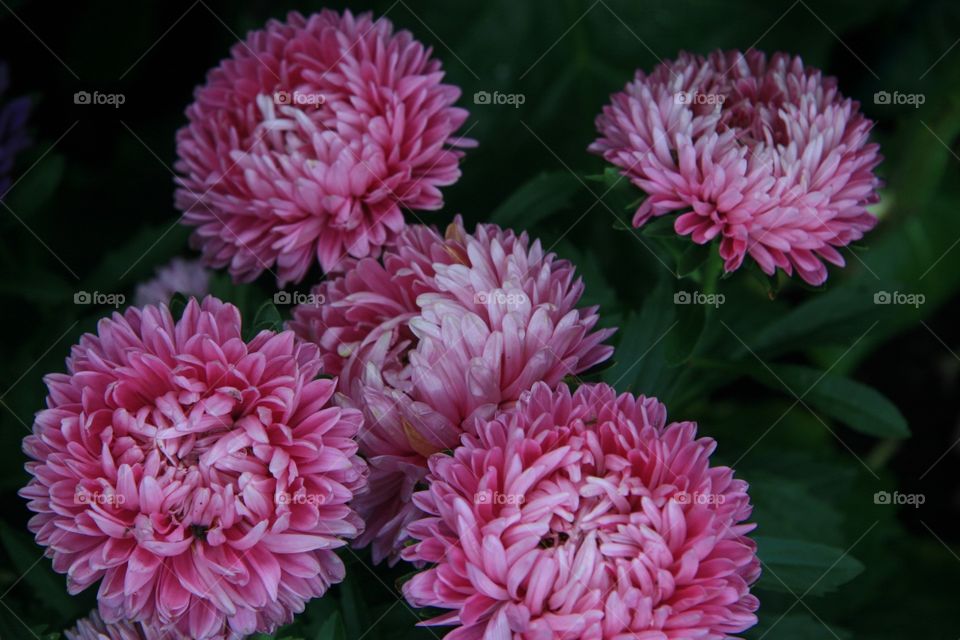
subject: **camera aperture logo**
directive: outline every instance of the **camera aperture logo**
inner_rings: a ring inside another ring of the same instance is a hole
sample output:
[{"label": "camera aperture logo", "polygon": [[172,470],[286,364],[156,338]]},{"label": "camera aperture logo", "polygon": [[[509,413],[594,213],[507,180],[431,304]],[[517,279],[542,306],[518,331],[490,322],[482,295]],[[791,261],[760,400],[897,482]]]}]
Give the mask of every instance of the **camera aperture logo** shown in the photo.
[{"label": "camera aperture logo", "polygon": [[722,94],[704,93],[697,91],[678,91],[674,96],[675,103],[681,105],[704,105],[717,106],[721,107],[726,100],[726,96]]},{"label": "camera aperture logo", "polygon": [[688,292],[690,291],[678,291],[674,293],[674,304],[679,305],[691,305],[691,304],[712,306],[718,308],[725,303],[725,295],[718,293],[708,294],[698,291]]},{"label": "camera aperture logo", "polygon": [[918,108],[925,103],[925,94],[919,93],[914,94],[902,93],[898,91],[891,92],[885,91],[879,91],[874,94],[874,103],[878,105],[907,105]]},{"label": "camera aperture logo", "polygon": [[689,504],[698,505],[720,505],[725,504],[726,496],[722,494],[680,491],[673,496],[677,503],[683,505]]},{"label": "camera aperture logo", "polygon": [[521,494],[502,493],[498,491],[493,491],[485,490],[475,493],[474,498],[475,504],[510,505],[522,505],[525,500],[525,496]]},{"label": "camera aperture logo", "polygon": [[277,105],[303,106],[318,108],[324,104],[326,100],[325,95],[321,93],[317,93],[294,91],[278,91],[273,94],[274,103]]},{"label": "camera aperture logo", "polygon": [[325,297],[323,294],[311,293],[305,293],[297,291],[290,292],[282,291],[274,293],[273,301],[275,305],[308,305],[318,307],[325,303]]},{"label": "camera aperture logo", "polygon": [[881,491],[874,494],[874,504],[880,505],[910,506],[917,508],[924,504],[926,500],[925,494],[907,494],[896,491],[892,492]]},{"label": "camera aperture logo", "polygon": [[526,102],[525,94],[519,93],[514,94],[502,93],[498,91],[489,92],[487,91],[477,91],[474,95],[474,103],[478,105],[509,105],[518,108]]},{"label": "camera aperture logo", "polygon": [[292,494],[285,492],[280,492],[275,496],[277,505],[313,505],[318,506],[323,504],[324,500],[323,495],[304,493],[299,492]]},{"label": "camera aperture logo", "polygon": [[97,91],[90,92],[86,91],[79,91],[74,94],[73,99],[74,104],[79,105],[102,105],[111,106],[118,108],[125,103],[125,95],[121,93],[104,93]]},{"label": "camera aperture logo", "polygon": [[74,304],[81,305],[113,306],[115,309],[125,304],[125,295],[118,293],[109,293],[80,291],[75,293],[73,298]]},{"label": "camera aperture logo", "polygon": [[917,308],[925,303],[925,295],[920,293],[908,293],[896,291],[891,292],[885,291],[879,291],[874,293],[874,304],[881,305],[905,305]]},{"label": "camera aperture logo", "polygon": [[78,488],[74,495],[74,503],[78,505],[122,506],[125,502],[127,498],[122,494],[111,492],[90,491],[80,488]]},{"label": "camera aperture logo", "polygon": [[529,300],[528,296],[522,292],[507,292],[500,290],[477,292],[474,295],[474,303],[480,305],[491,305],[511,307],[516,308],[528,304]]}]

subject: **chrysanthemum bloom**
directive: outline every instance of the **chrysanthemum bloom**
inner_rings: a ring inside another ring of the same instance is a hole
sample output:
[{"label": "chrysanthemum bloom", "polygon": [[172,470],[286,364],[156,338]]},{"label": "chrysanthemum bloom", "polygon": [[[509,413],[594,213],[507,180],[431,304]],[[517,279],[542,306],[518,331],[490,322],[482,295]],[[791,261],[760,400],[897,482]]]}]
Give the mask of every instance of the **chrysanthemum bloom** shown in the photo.
[{"label": "chrysanthemum bloom", "polygon": [[199,260],[189,260],[179,257],[175,257],[167,264],[157,269],[154,278],[137,286],[134,296],[134,302],[135,306],[167,304],[175,293],[179,293],[189,297],[201,298],[209,293],[210,272],[205,268]]},{"label": "chrysanthemum bloom", "polygon": [[841,266],[845,263],[837,249],[859,239],[877,223],[865,206],[877,201],[879,181],[872,171],[880,161],[878,146],[867,142],[872,123],[860,113],[858,103],[840,95],[835,79],[803,65],[801,58],[778,53],[768,61],[762,52],[714,52],[706,58],[683,52],[677,60],[659,65],[649,77],[640,70],[622,93],[615,94],[596,121],[601,137],[588,148],[612,163],[647,195],[632,221],[637,228],[653,217],[679,211],[674,229],[701,245],[719,237],[719,250],[727,272],[737,269],[749,254],[766,274],[773,275],[778,267],[791,275],[794,270],[807,282],[819,286],[828,276],[823,260]]},{"label": "chrysanthemum bloom", "polygon": [[65,636],[67,640],[168,640],[172,637],[168,634],[167,638],[145,634],[139,624],[120,621],[108,625],[103,622],[97,611],[93,611],[88,618],[80,620],[74,628],[66,631]]},{"label": "chrysanthemum bloom", "polygon": [[754,626],[759,602],[748,590],[761,571],[754,542],[745,536],[754,526],[743,523],[751,514],[746,482],[734,479],[731,468],[709,466],[715,441],[697,437],[695,423],[666,423],[666,408],[655,399],[622,394],[605,385],[584,385],[573,394],[564,386],[555,391],[539,383],[514,408],[477,427],[477,435],[467,435],[453,454],[431,456],[427,490],[414,493],[414,502],[429,515],[407,527],[417,542],[403,551],[404,559],[435,565],[415,576],[402,587],[406,597],[414,606],[431,606],[454,610],[425,624],[458,626],[446,640],[482,638],[544,640],[560,639],[719,640]]},{"label": "chrysanthemum bloom", "polygon": [[48,408],[37,414],[33,432],[24,442],[31,482],[20,492],[35,515],[28,524],[58,572],[66,573],[72,595],[102,579],[98,595],[100,616],[109,624],[124,619],[179,639],[242,638],[257,631],[270,632],[344,576],[344,567],[333,550],[358,533],[363,524],[347,504],[364,484],[365,469],[354,439],[363,421],[359,411],[330,405],[336,380],[315,379],[321,366],[317,348],[296,338],[292,332],[262,332],[246,343],[241,336],[241,318],[236,308],[208,296],[201,304],[192,299],[176,322],[165,306],[130,309],[99,322],[97,334],[85,334],[67,359],[67,373],[46,376]]},{"label": "chrysanthemum bloom", "polygon": [[[0,200],[4,197],[11,185],[10,174],[13,168],[16,155],[31,143],[26,128],[26,122],[30,109],[30,103],[28,98],[20,97],[0,106]],[[5,63],[0,63],[0,97],[5,93],[9,85],[8,69]]]},{"label": "chrysanthemum bloom", "polygon": [[338,269],[343,258],[373,256],[405,226],[402,210],[438,210],[443,204],[440,188],[457,181],[462,148],[473,143],[453,135],[467,118],[467,111],[453,107],[461,89],[444,83],[440,61],[407,31],[395,32],[389,20],[326,10],[307,18],[291,12],[286,23],[272,21],[233,47],[231,56],[210,72],[187,112],[189,124],[177,133],[178,173],[176,200],[187,224],[197,227],[193,239],[211,266],[228,267],[235,279],[248,281],[274,266],[280,283],[300,280],[316,260],[326,272]]},{"label": "chrysanthemum bloom", "polygon": [[366,531],[357,543],[360,547],[372,542],[375,562],[389,555],[395,561],[405,538],[404,526],[419,515],[410,500],[415,484],[425,476],[428,455],[454,446],[477,418],[489,418],[499,409],[508,407],[539,380],[556,386],[565,376],[580,373],[609,358],[613,348],[601,344],[613,330],[594,330],[598,318],[595,307],[576,308],[584,288],[570,263],[544,252],[539,242],[492,225],[480,225],[469,235],[458,218],[442,237],[436,230],[418,224],[407,228],[380,261],[371,258],[355,261],[343,276],[322,283],[314,290],[326,301],[322,306],[302,305],[295,310],[292,326],[297,333],[321,346],[325,373],[340,376],[339,390],[365,412],[366,424],[358,440],[370,466],[370,490],[353,503],[366,523]]}]

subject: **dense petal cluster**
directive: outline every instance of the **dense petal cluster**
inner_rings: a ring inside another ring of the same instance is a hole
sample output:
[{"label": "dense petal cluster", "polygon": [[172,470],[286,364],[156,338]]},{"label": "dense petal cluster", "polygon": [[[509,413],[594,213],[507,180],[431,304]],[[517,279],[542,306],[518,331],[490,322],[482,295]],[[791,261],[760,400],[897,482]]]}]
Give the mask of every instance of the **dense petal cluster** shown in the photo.
[{"label": "dense petal cluster", "polygon": [[316,260],[327,271],[338,269],[343,258],[376,255],[404,226],[402,209],[435,210],[442,206],[441,188],[458,180],[461,149],[473,143],[453,136],[467,118],[467,111],[452,106],[461,95],[458,87],[442,83],[441,63],[407,31],[395,32],[389,20],[326,10],[308,17],[292,12],[285,23],[272,21],[232,49],[231,56],[210,72],[187,112],[190,123],[177,133],[178,173],[176,200],[186,223],[196,227],[193,239],[211,266],[228,267],[236,279],[246,281],[275,266],[280,284],[300,280]]},{"label": "dense petal cluster", "polygon": [[[26,122],[30,109],[30,102],[28,98],[20,97],[0,105],[0,200],[4,197],[11,185],[10,174],[13,168],[16,155],[31,143],[26,128]],[[0,62],[0,98],[7,91],[9,84],[8,66]]]},{"label": "dense petal cluster", "polygon": [[98,594],[100,615],[109,624],[121,621],[140,622],[153,633],[181,639],[241,638],[257,631],[270,632],[344,576],[344,567],[333,550],[358,534],[363,524],[347,504],[364,485],[366,470],[354,439],[363,422],[359,411],[330,405],[337,381],[316,378],[321,366],[317,348],[289,333],[262,332],[245,342],[237,308],[210,297],[199,303],[193,298],[176,321],[165,306],[130,309],[100,321],[96,334],[84,334],[67,361],[67,373],[47,375],[47,408],[37,414],[32,434],[23,441],[31,482],[20,492],[35,513],[29,524],[57,571],[66,574],[72,595],[102,579]]},{"label": "dense petal cluster", "polygon": [[202,298],[209,293],[210,272],[205,268],[199,260],[188,260],[177,256],[164,266],[158,268],[154,278],[137,286],[134,296],[134,302],[135,306],[167,304],[175,293],[179,293],[188,297]]},{"label": "dense petal cluster", "polygon": [[359,546],[372,542],[375,561],[397,553],[405,539],[404,526],[419,515],[410,500],[415,484],[423,479],[430,454],[456,446],[463,431],[471,431],[473,423],[509,406],[538,381],[555,387],[565,376],[580,373],[607,359],[613,350],[602,343],[613,330],[596,330],[597,308],[576,308],[584,288],[570,263],[544,251],[539,242],[492,225],[480,225],[470,235],[458,218],[443,235],[423,225],[406,228],[380,261],[370,258],[354,262],[343,276],[323,282],[314,290],[323,305],[302,305],[294,311],[293,330],[322,347],[325,372],[340,376],[339,390],[365,412],[366,424],[359,438],[361,451],[370,463],[370,490],[354,503],[367,525]]},{"label": "dense petal cluster", "polygon": [[754,544],[746,535],[754,526],[744,523],[751,513],[746,482],[734,479],[731,468],[709,466],[715,443],[707,438],[697,439],[695,423],[666,423],[666,408],[654,399],[621,394],[606,385],[584,385],[573,394],[564,386],[555,391],[539,383],[514,409],[478,426],[452,454],[431,456],[428,489],[414,494],[414,502],[428,515],[409,525],[408,531],[417,542],[403,551],[404,559],[434,565],[405,583],[403,593],[412,604],[453,610],[429,623],[458,626],[446,638],[580,639],[719,640],[755,625],[758,601],[748,590],[760,573]]},{"label": "dense petal cluster", "polygon": [[110,624],[105,624],[95,609],[87,618],[78,621],[74,628],[63,632],[67,640],[166,640],[170,637],[164,638],[163,634],[157,635],[145,633],[139,624],[122,621]]},{"label": "dense petal cluster", "polygon": [[676,60],[660,64],[649,76],[638,70],[635,79],[606,106],[595,122],[601,136],[589,149],[601,155],[647,194],[632,222],[639,227],[652,217],[679,211],[674,230],[701,245],[719,237],[719,250],[728,272],[739,268],[747,254],[770,276],[779,268],[791,275],[794,270],[808,283],[819,285],[828,277],[824,261],[841,266],[845,263],[837,249],[859,239],[877,223],[865,206],[876,201],[879,182],[873,170],[880,161],[878,146],[867,142],[872,123],[860,113],[858,103],[840,95],[835,79],[803,65],[801,58],[779,53],[768,59],[758,50],[711,53],[707,58],[683,52]]}]

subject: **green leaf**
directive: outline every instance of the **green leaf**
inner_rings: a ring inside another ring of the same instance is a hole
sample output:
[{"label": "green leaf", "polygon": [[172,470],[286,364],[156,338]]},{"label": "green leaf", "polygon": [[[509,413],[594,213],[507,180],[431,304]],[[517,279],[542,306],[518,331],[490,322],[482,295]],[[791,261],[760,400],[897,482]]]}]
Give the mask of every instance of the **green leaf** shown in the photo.
[{"label": "green leaf", "polygon": [[189,231],[184,225],[174,222],[148,227],[144,227],[123,245],[108,251],[97,268],[84,280],[81,290],[108,293],[118,292],[127,284],[143,280],[151,276],[157,264],[161,264],[176,254],[184,247]]},{"label": "green leaf", "polygon": [[531,229],[541,220],[547,218],[568,205],[573,194],[582,187],[579,181],[568,172],[553,172],[541,174],[524,184],[503,202],[491,215],[491,221],[502,226],[513,227],[519,229]]},{"label": "green leaf", "polygon": [[366,605],[362,596],[358,591],[356,583],[356,573],[353,579],[349,577],[340,584],[341,606],[343,617],[343,625],[349,638],[359,637],[370,623],[366,615]]},{"label": "green leaf", "polygon": [[345,640],[346,634],[343,624],[342,617],[339,611],[334,611],[323,623],[318,632],[315,640]]},{"label": "green leaf", "polygon": [[760,624],[748,633],[747,639],[764,638],[780,640],[819,640],[832,639],[847,640],[852,637],[848,632],[832,624],[821,621],[806,613],[775,614],[764,610],[761,616]]},{"label": "green leaf", "polygon": [[29,172],[10,190],[10,194],[6,199],[7,205],[15,212],[17,216],[24,220],[32,216],[50,202],[63,176],[65,161],[63,156],[55,153],[51,153]]},{"label": "green leaf", "polygon": [[763,572],[757,588],[788,593],[800,598],[807,594],[822,595],[831,592],[859,575],[865,568],[861,563],[843,550],[834,547],[799,540],[761,536],[755,536],[763,565]]},{"label": "green leaf", "polygon": [[171,298],[168,304],[169,311],[175,320],[179,320],[181,317],[189,301],[182,293],[176,292]]},{"label": "green leaf", "polygon": [[754,506],[753,519],[761,525],[764,535],[775,537],[798,538],[830,545],[837,545],[843,543],[843,517],[839,509],[826,500],[831,497],[825,490],[810,487],[786,477],[784,473],[771,474],[755,471],[745,476],[750,482],[750,497]]},{"label": "green leaf", "polygon": [[671,288],[663,280],[645,299],[640,313],[630,315],[618,333],[619,342],[614,353],[614,364],[604,372],[603,380],[619,389],[629,389],[634,392],[655,395],[666,387],[668,374],[663,363],[666,337],[676,329],[675,311]]},{"label": "green leaf", "polygon": [[678,276],[685,277],[689,275],[698,269],[702,265],[716,252],[716,248],[710,243],[703,245],[692,243],[680,254],[676,264],[676,271]]},{"label": "green leaf", "polygon": [[640,232],[645,236],[653,238],[661,238],[675,240],[678,236],[674,228],[675,216],[669,215],[657,217],[644,224]]},{"label": "green leaf", "polygon": [[283,331],[283,320],[280,313],[272,301],[267,301],[262,304],[255,313],[253,320],[250,324],[247,333],[250,338],[265,330],[276,332]]},{"label": "green leaf", "polygon": [[58,614],[58,620],[66,621],[85,613],[81,599],[70,597],[66,589],[66,578],[53,572],[47,560],[42,558],[43,552],[27,534],[13,529],[5,523],[0,522],[0,539],[20,579],[31,588],[37,599],[43,602],[45,608]]},{"label": "green leaf", "polygon": [[[905,418],[896,406],[876,390],[854,380],[808,367],[793,365],[771,365],[772,373],[761,366],[750,368],[755,378],[768,386],[801,396],[803,401],[819,412],[843,423],[855,430],[872,436],[890,438],[905,438],[911,434]],[[785,384],[791,391],[783,388]]]},{"label": "green leaf", "polygon": [[676,325],[667,335],[664,340],[666,348],[665,353],[667,361],[672,365],[679,364],[689,359],[700,340],[706,322],[706,309],[704,304],[696,303],[689,304],[677,304],[675,309]]}]

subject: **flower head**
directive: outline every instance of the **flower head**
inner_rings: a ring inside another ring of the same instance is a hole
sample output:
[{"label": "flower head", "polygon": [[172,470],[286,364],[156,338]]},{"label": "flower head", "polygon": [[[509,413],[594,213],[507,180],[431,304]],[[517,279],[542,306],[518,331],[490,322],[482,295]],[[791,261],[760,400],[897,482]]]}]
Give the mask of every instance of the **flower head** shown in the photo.
[{"label": "flower head", "polygon": [[[13,168],[16,155],[31,143],[26,128],[26,122],[30,109],[30,102],[28,98],[21,97],[0,105],[0,200],[4,197],[11,184],[10,174]],[[0,63],[0,97],[5,93],[9,85],[9,73],[6,63]]]},{"label": "flower head", "polygon": [[461,94],[458,87],[442,83],[441,63],[407,31],[395,32],[389,20],[326,10],[308,17],[292,12],[285,23],[272,21],[232,49],[231,56],[210,72],[187,112],[189,124],[177,133],[178,173],[176,201],[187,224],[197,227],[193,238],[209,265],[228,268],[236,280],[249,281],[275,266],[280,284],[301,279],[316,260],[327,272],[339,269],[344,258],[376,255],[404,226],[402,209],[435,210],[443,206],[440,188],[454,183],[459,177],[460,148],[473,142],[453,137],[468,113],[452,106]]},{"label": "flower head", "polygon": [[189,297],[203,298],[209,291],[210,273],[199,260],[187,260],[176,256],[167,264],[157,269],[154,278],[137,286],[134,297],[135,306],[167,304],[175,293],[180,293]]},{"label": "flower head", "polygon": [[580,373],[607,359],[613,350],[601,343],[613,330],[594,330],[598,319],[596,308],[576,308],[584,288],[570,263],[544,252],[539,242],[492,225],[480,225],[469,235],[458,217],[443,236],[431,228],[413,225],[399,235],[396,245],[385,251],[382,261],[366,259],[355,262],[343,276],[320,284],[316,291],[327,303],[319,307],[303,305],[295,310],[292,328],[301,336],[320,345],[326,373],[340,376],[339,389],[354,405],[364,408],[366,423],[358,441],[370,465],[370,491],[354,502],[367,526],[359,546],[374,541],[373,552],[376,561],[399,550],[405,538],[404,526],[419,514],[409,500],[414,487],[425,475],[427,458],[431,453],[454,447],[477,419],[489,418],[498,410],[509,406],[538,381],[555,387],[565,376]]},{"label": "flower head", "polygon": [[661,64],[648,76],[640,70],[623,91],[615,95],[595,121],[601,136],[589,149],[612,163],[647,195],[632,221],[637,228],[653,217],[676,211],[675,231],[701,245],[719,237],[719,250],[727,272],[737,269],[749,254],[766,274],[773,275],[778,268],[791,275],[794,270],[808,283],[820,285],[828,278],[823,260],[842,267],[845,261],[837,249],[861,238],[877,222],[865,206],[877,201],[879,181],[873,170],[880,161],[878,146],[867,142],[872,123],[860,113],[858,103],[839,94],[835,79],[803,64],[800,58],[778,53],[768,61],[763,53],[753,50],[746,53],[717,51],[706,57],[682,53],[677,60]]},{"label": "flower head", "polygon": [[416,543],[403,551],[404,559],[435,565],[405,583],[403,593],[412,604],[454,610],[427,623],[458,626],[446,638],[543,638],[685,640],[691,638],[719,640],[755,625],[758,602],[748,589],[760,572],[754,544],[746,535],[754,526],[744,523],[751,513],[746,482],[734,479],[731,468],[709,466],[715,443],[707,438],[697,439],[695,423],[666,423],[666,408],[654,399],[621,394],[606,385],[584,385],[573,394],[563,385],[556,392],[539,383],[511,410],[477,427],[475,435],[467,435],[452,455],[438,454],[431,457],[428,489],[414,493],[414,501],[427,515],[407,527]]},{"label": "flower head", "polygon": [[65,573],[72,595],[99,581],[99,613],[108,624],[124,619],[178,638],[241,638],[258,631],[269,633],[344,576],[344,567],[333,551],[360,532],[363,524],[347,504],[364,484],[365,466],[356,454],[355,437],[363,421],[359,411],[330,405],[337,381],[316,378],[321,365],[316,346],[297,340],[292,332],[263,331],[247,342],[242,338],[240,314],[235,307],[210,297],[199,303],[193,298],[176,321],[165,306],[134,308],[100,321],[96,334],[84,334],[67,359],[67,373],[47,375],[47,408],[37,414],[32,434],[23,440],[31,482],[21,491],[34,515],[28,524],[58,572]]},{"label": "flower head", "polygon": [[165,638],[144,633],[142,627],[138,624],[121,621],[106,625],[95,609],[88,617],[78,621],[75,627],[65,632],[66,640],[168,640],[169,636]]}]

